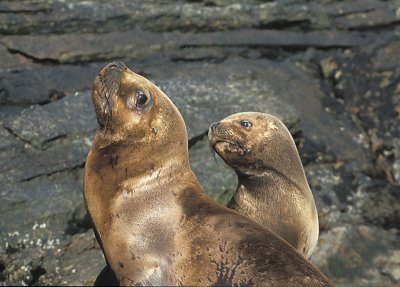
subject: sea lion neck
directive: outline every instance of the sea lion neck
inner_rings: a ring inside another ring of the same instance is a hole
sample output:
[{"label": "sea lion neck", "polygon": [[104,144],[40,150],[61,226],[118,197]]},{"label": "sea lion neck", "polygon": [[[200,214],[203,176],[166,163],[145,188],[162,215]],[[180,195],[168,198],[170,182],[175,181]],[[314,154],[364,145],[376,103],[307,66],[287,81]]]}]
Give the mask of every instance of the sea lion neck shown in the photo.
[{"label": "sea lion neck", "polygon": [[[123,171],[124,174],[115,179],[120,183],[124,180],[131,179],[136,177],[141,178],[148,175],[153,172],[157,172],[160,176],[165,174],[178,175],[190,171],[188,152],[184,151],[177,147],[178,143],[172,143],[168,145],[155,146],[152,142],[141,141],[131,142],[124,140],[119,140],[118,135],[102,132],[98,132],[93,142],[92,153],[96,153],[96,164],[105,168],[114,170]],[[174,160],[170,160],[160,161],[165,158]],[[103,171],[102,174],[108,174]]]},{"label": "sea lion neck", "polygon": [[294,181],[293,178],[293,171],[281,171],[273,167],[266,167],[264,166],[262,170],[252,170],[245,174],[237,171],[238,179],[238,184],[243,186],[254,191],[263,190],[263,187],[269,186],[272,191],[272,186],[275,187],[273,190],[282,191],[295,189],[302,190],[306,186],[308,186],[304,172],[299,172],[296,175],[298,180]]},{"label": "sea lion neck", "polygon": [[[121,250],[125,250],[126,245],[129,240],[120,234],[116,235],[115,230],[123,230],[124,234],[136,234],[134,243],[130,242],[136,251],[135,256],[145,257],[149,250],[158,250],[157,258],[168,253],[169,245],[173,240],[173,233],[169,232],[163,233],[164,229],[160,227],[159,236],[164,243],[154,242],[154,232],[145,231],[152,226],[177,224],[180,217],[180,209],[176,202],[180,194],[184,192],[187,186],[178,184],[192,178],[192,182],[197,182],[189,166],[188,157],[185,152],[177,153],[175,149],[166,144],[162,147],[147,144],[141,144],[137,146],[133,143],[128,143],[116,140],[112,141],[113,137],[109,138],[109,134],[98,132],[93,142],[85,167],[85,199],[89,213],[95,225],[98,236],[104,243],[104,249],[108,262],[114,266],[120,266],[112,254],[119,254]],[[172,218],[164,215],[172,213],[176,215]],[[150,208],[152,216],[148,218]],[[123,264],[130,260],[125,258]],[[111,240],[115,244],[108,244]],[[143,242],[150,242],[144,246]]]}]

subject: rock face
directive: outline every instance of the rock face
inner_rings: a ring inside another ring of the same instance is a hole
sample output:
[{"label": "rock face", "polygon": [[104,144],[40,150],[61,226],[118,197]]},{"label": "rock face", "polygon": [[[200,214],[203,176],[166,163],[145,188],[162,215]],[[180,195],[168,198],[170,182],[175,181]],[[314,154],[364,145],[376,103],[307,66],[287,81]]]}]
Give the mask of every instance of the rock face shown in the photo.
[{"label": "rock face", "polygon": [[342,1],[325,0],[321,1],[290,0],[278,1],[227,1],[223,0],[185,1],[126,1],[41,1],[0,1],[0,205],[2,213],[0,220],[0,285],[91,285],[105,263],[92,232],[82,199],[82,177],[85,160],[97,125],[90,98],[91,84],[101,67],[113,60],[121,60],[129,67],[151,79],[170,96],[183,115],[188,129],[191,164],[200,182],[211,197],[226,204],[236,187],[236,174],[210,152],[206,133],[211,123],[236,112],[255,111],[271,113],[283,119],[291,131],[299,150],[318,208],[320,223],[320,241],[312,261],[339,286],[392,286],[400,283],[400,140],[399,1],[358,0]]}]

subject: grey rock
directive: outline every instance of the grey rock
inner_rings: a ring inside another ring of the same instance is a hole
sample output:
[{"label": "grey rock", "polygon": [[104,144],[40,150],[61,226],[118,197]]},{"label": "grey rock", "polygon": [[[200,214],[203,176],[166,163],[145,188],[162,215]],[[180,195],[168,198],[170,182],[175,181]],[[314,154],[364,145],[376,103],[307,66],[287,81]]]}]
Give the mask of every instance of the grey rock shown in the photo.
[{"label": "grey rock", "polygon": [[[400,183],[400,160],[399,162],[400,156],[400,140],[394,140],[394,155],[396,160],[394,162],[392,167],[393,171],[393,176],[396,182],[399,183]],[[400,109],[400,106],[399,107]]]},{"label": "grey rock", "polygon": [[1,195],[2,199],[0,203],[3,215],[0,220],[1,233],[12,233],[17,230],[21,235],[32,232],[32,229],[35,224],[46,224],[47,226],[43,232],[37,232],[39,236],[46,232],[61,235],[68,228],[68,220],[71,219],[74,211],[82,202],[82,176],[83,170],[80,168],[73,171],[69,171],[58,173],[48,176],[38,177],[28,181],[10,184],[2,183]]},{"label": "grey rock", "polygon": [[[155,80],[155,82],[174,102],[184,117],[188,130],[190,139],[207,131],[212,122],[218,121],[231,114],[246,111],[261,111],[289,117],[297,117],[294,107],[290,105],[281,104],[279,97],[270,85],[271,84],[258,78],[262,75],[256,73],[259,71],[252,71],[251,63],[239,60],[235,61],[226,62],[221,65],[205,65],[201,67],[195,72],[191,74],[185,74],[187,70],[183,68],[180,72],[182,74],[170,79],[160,80]],[[229,73],[222,73],[228,70],[232,71]]]},{"label": "grey rock", "polygon": [[70,237],[66,232],[73,217],[74,210],[78,209],[82,204],[82,169],[58,173],[48,176],[38,177],[29,181],[12,184],[3,184],[1,192],[2,199],[1,204],[2,216],[0,220],[0,246],[1,262],[4,266],[2,284],[38,284],[42,285],[67,284],[87,284],[91,275],[91,284],[104,262],[98,246],[95,241],[92,231]]},{"label": "grey rock", "polygon": [[[69,285],[73,286],[81,285],[92,286],[97,275],[104,266],[105,261],[100,249],[93,235],[93,231],[91,231],[65,238],[48,238],[44,241],[35,240],[35,243],[15,253],[4,255],[1,259],[5,268],[3,272],[5,280],[2,280],[1,284],[8,285]],[[28,242],[32,239],[28,238]]]},{"label": "grey rock", "polygon": [[400,48],[400,41],[391,42],[388,46],[380,48],[376,53],[376,58],[375,56],[373,65],[375,70],[381,71],[393,69],[398,68],[398,64],[400,61],[400,57],[398,53],[398,52]]},{"label": "grey rock", "polygon": [[[342,196],[337,195],[337,190],[343,191],[339,189],[343,186],[343,180],[339,170],[335,168],[335,164],[327,165],[322,165],[311,164],[306,166],[305,170],[308,181],[314,196],[318,212],[320,229],[325,230],[330,229],[341,224],[347,220],[349,220],[349,216],[345,213],[343,213],[343,209],[348,205],[344,202]],[[357,222],[362,222],[362,220],[353,216],[350,220]],[[347,197],[352,193],[347,191]]]},{"label": "grey rock", "polygon": [[331,278],[337,286],[392,286],[399,283],[399,259],[400,245],[395,231],[388,231],[371,226],[361,225],[348,225],[339,226],[321,234],[318,245],[312,257],[312,262]]},{"label": "grey rock", "polygon": [[333,73],[338,67],[337,63],[331,58],[327,58],[320,61],[320,64],[324,78],[329,78],[333,76]]},{"label": "grey rock", "polygon": [[243,49],[237,48],[232,48],[216,49],[212,47],[184,47],[180,50],[174,51],[171,54],[171,60],[176,62],[181,61],[189,62],[190,61],[202,61],[221,62],[226,59],[230,55],[234,55],[243,52]]},{"label": "grey rock", "polygon": [[4,120],[9,117],[14,117],[16,113],[17,114],[21,113],[26,107],[22,106],[6,105],[0,105],[0,123],[3,123]]},{"label": "grey rock", "polygon": [[16,105],[39,104],[44,104],[58,99],[68,95],[73,95],[79,91],[84,91],[90,89],[93,81],[100,69],[100,63],[95,65],[77,66],[53,66],[49,67],[39,66],[27,66],[23,68],[16,68],[0,76],[0,104]]},{"label": "grey rock", "polygon": [[[120,31],[103,34],[86,33],[57,35],[42,35],[4,36],[0,41],[10,50],[16,51],[33,59],[43,61],[49,60],[64,63],[70,63],[112,59],[117,58],[139,58],[151,54],[166,53],[170,50],[175,50],[181,47],[206,46],[235,46],[296,47],[348,47],[365,45],[373,40],[373,34],[362,34],[355,32],[325,31],[316,31],[307,33],[299,32],[267,30],[237,30],[221,32],[191,34],[174,32],[156,33],[136,29],[128,31]],[[118,43],[118,45],[110,45],[110,43]]]},{"label": "grey rock", "polygon": [[382,27],[397,23],[400,21],[396,14],[396,10],[394,7],[391,9],[384,8],[380,9],[375,9],[370,11],[366,11],[345,15],[336,19],[335,23],[338,28],[347,29],[369,29],[378,27]]},{"label": "grey rock", "polygon": [[[315,199],[319,216],[320,230],[329,230],[335,227],[344,225],[350,222],[355,225],[368,224],[373,224],[385,228],[392,228],[398,220],[398,214],[395,210],[396,206],[394,202],[390,202],[399,196],[396,187],[382,185],[382,182],[373,179],[362,172],[358,164],[354,165],[350,162],[339,162],[331,164],[317,164],[313,163],[305,167],[306,174]],[[378,195],[380,200],[376,200]]]},{"label": "grey rock", "polygon": [[6,149],[1,152],[2,164],[0,167],[0,182],[5,182],[12,183],[32,179],[39,176],[48,175],[61,171],[75,169],[73,168],[82,167],[85,161],[86,157],[91,145],[91,140],[93,136],[84,136],[82,137],[69,137],[59,140],[51,146],[44,150],[38,150],[33,148],[27,144],[20,145],[12,149]]},{"label": "grey rock", "polygon": [[315,199],[319,216],[320,230],[328,230],[349,222],[353,224],[372,224],[387,229],[394,228],[400,224],[400,216],[398,203],[400,195],[400,190],[398,186],[393,185],[381,180],[376,180],[364,175],[351,167],[344,168],[345,163],[335,163],[337,164],[323,165],[313,164],[307,165],[305,169],[307,177]]},{"label": "grey rock", "polygon": [[1,60],[0,69],[6,70],[6,69],[18,67],[22,67],[31,63],[30,62],[27,58],[17,54],[11,54],[5,46],[0,44],[0,50]]},{"label": "grey rock", "polygon": [[237,177],[233,169],[226,165],[222,159],[217,155],[212,153],[209,144],[207,136],[205,136],[202,140],[198,142],[189,150],[190,162],[193,170],[201,185],[210,197],[222,204],[227,205],[237,187]]},{"label": "grey rock", "polygon": [[386,229],[399,227],[400,223],[400,187],[388,184],[382,181],[373,181],[366,185],[360,185],[356,193],[352,199],[352,206],[356,209],[358,209],[359,214],[364,218],[366,222],[371,223],[377,226],[380,226]]},{"label": "grey rock", "polygon": [[4,121],[4,125],[22,140],[29,143],[38,148],[42,148],[45,143],[64,136],[68,135],[93,133],[97,127],[97,123],[91,99],[90,92],[77,93],[73,96],[67,96],[60,100],[42,106],[36,105],[24,110],[18,115],[11,117]]},{"label": "grey rock", "polygon": [[[136,58],[141,57],[152,52],[160,52],[175,42],[176,38],[175,33],[168,35],[135,30],[126,32],[121,31],[104,34],[82,34],[42,35],[33,36],[29,35],[23,36],[9,36],[3,37],[0,41],[6,45],[9,49],[20,52],[34,59],[43,61],[47,60],[56,61],[63,63],[80,62],[129,57]],[[111,43],[118,43],[118,45],[111,45]]]},{"label": "grey rock", "polygon": [[385,3],[381,1],[371,0],[352,0],[348,1],[341,2],[335,1],[323,7],[323,11],[332,15],[338,16],[343,15],[350,15],[356,13],[369,12],[372,10],[388,7]]},{"label": "grey rock", "polygon": [[1,137],[0,146],[0,153],[7,152],[11,149],[15,148],[16,146],[20,144],[16,138],[7,130],[1,126],[0,127],[0,139]]},{"label": "grey rock", "polygon": [[47,10],[45,7],[44,3],[40,4],[38,3],[34,3],[27,1],[16,2],[14,1],[2,1],[0,4],[0,12],[3,13],[19,13],[28,12],[32,13],[39,12],[47,12]]},{"label": "grey rock", "polygon": [[0,33],[9,34],[15,34],[61,32],[87,31],[92,32],[107,32],[125,27],[139,27],[155,31],[183,30],[188,31],[204,31],[228,29],[234,29],[240,27],[264,27],[269,25],[274,26],[282,21],[290,25],[308,20],[320,6],[314,4],[312,11],[303,11],[299,13],[298,5],[291,5],[290,1],[282,1],[282,3],[259,3],[255,1],[247,1],[247,3],[235,2],[237,3],[219,1],[215,2],[209,1],[202,3],[192,3],[184,1],[178,1],[179,5],[174,2],[166,2],[160,5],[158,1],[135,2],[129,1],[115,1],[111,4],[106,2],[92,1],[71,1],[67,3],[60,1],[56,1],[41,3],[24,2],[25,5],[15,3],[11,1],[3,1],[0,8],[3,12],[0,16]]},{"label": "grey rock", "polygon": [[[49,33],[50,31],[61,32],[70,32],[79,29],[83,30],[88,29],[98,31],[124,24],[127,17],[134,7],[130,9],[124,9],[124,1],[117,1],[114,5],[106,3],[99,3],[88,1],[84,2],[80,1],[71,1],[68,3],[61,1],[43,1],[39,2],[23,1],[22,3],[13,1],[2,1],[0,9],[3,13],[1,13],[0,17],[2,25],[0,25],[0,32],[6,34],[20,34],[36,32],[37,33]],[[130,7],[135,5],[127,5]]]},{"label": "grey rock", "polygon": [[[324,96],[318,83],[306,67],[287,62],[277,62],[265,60],[246,60],[235,57],[220,64],[211,64],[197,65],[194,70],[192,64],[181,65],[179,71],[171,72],[170,76],[162,80],[155,79],[156,84],[170,96],[181,112],[185,120],[189,134],[190,139],[207,131],[211,123],[222,119],[230,114],[247,111],[256,111],[274,114],[282,118],[300,119],[299,127],[308,139],[316,144],[325,146],[328,151],[340,156],[342,160],[350,159],[358,161],[363,161],[365,157],[365,149],[356,142],[359,132],[350,122],[344,121],[340,127],[325,111],[320,102]],[[319,121],[324,116],[324,122]]]},{"label": "grey rock", "polygon": [[217,32],[200,34],[200,32],[185,42],[189,45],[194,46],[208,45],[225,46],[268,46],[297,47],[318,47],[322,48],[333,47],[348,47],[365,45],[370,41],[372,41],[371,35],[354,32],[326,31],[315,31],[306,33],[300,32],[269,30],[232,30],[234,31]]},{"label": "grey rock", "polygon": [[63,247],[61,251],[54,254],[54,256],[47,256],[43,263],[43,268],[45,268],[48,274],[46,274],[39,278],[39,283],[42,285],[53,285],[59,283],[63,285],[81,285],[92,286],[97,276],[105,265],[105,259],[94,237],[92,229],[88,232],[75,235],[69,240],[72,240]]},{"label": "grey rock", "polygon": [[[261,3],[257,1],[193,1],[180,1],[164,2],[160,6],[158,1],[135,2],[118,0],[111,3],[100,1],[71,1],[67,3],[63,1],[33,2],[14,3],[13,1],[2,1],[0,9],[4,12],[0,14],[0,33],[7,34],[18,34],[37,33],[41,34],[54,33],[68,33],[80,31],[95,32],[101,33],[136,27],[157,32],[175,30],[196,32],[206,31],[231,30],[241,28],[266,28],[318,30],[333,27],[335,17],[351,13],[377,11],[384,6],[380,1],[348,1],[341,3],[329,1],[309,2],[305,5],[302,1],[294,1],[290,0]],[[351,20],[348,24],[353,27]],[[390,4],[390,8],[396,5]],[[362,2],[366,2],[363,7]]]},{"label": "grey rock", "polygon": [[[359,134],[356,138],[359,143],[369,150],[370,163],[360,167],[365,174],[375,179],[380,179],[384,178],[392,184],[398,184],[395,174],[396,174],[395,168],[398,157],[396,140],[400,134],[398,128],[399,117],[397,117],[399,104],[398,87],[398,74],[397,70],[392,70],[378,71],[374,70],[374,66],[379,58],[372,57],[364,52],[354,53],[348,52],[338,56],[333,60],[337,68],[333,69],[331,76],[327,81],[332,89],[328,96],[324,100],[324,104],[327,110],[340,120],[349,120],[359,128]],[[354,77],[355,74],[362,74],[362,77]]]}]

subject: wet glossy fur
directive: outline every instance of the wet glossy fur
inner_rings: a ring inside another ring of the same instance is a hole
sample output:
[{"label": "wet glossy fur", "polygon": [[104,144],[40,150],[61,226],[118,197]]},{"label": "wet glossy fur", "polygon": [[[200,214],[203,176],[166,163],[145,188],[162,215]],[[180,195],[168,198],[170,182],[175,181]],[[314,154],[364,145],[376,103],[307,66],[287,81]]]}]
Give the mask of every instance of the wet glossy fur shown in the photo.
[{"label": "wet glossy fur", "polygon": [[[213,125],[209,131],[209,141],[214,150],[221,156],[224,161],[234,169],[238,176],[238,187],[228,206],[229,207],[263,225],[283,238],[309,259],[317,244],[319,229],[317,212],[313,196],[308,184],[299,155],[291,135],[283,123],[277,118],[271,115],[260,113],[248,112],[232,115]],[[240,124],[244,122],[245,128]]]},{"label": "wet glossy fur", "polygon": [[[134,73],[122,65],[113,63],[104,68],[93,84],[93,98],[100,125],[86,162],[84,190],[85,202],[107,261],[114,272],[120,285],[240,285],[271,286],[329,286],[329,280],[309,262],[296,252],[294,248],[260,225],[237,213],[209,199],[200,186],[189,165],[186,127],[180,114],[166,95],[148,80]],[[118,91],[112,97],[112,117],[103,115],[104,93],[98,90],[101,80],[114,69],[118,69],[121,74]],[[152,100],[151,107],[135,107],[135,96],[138,90],[144,91]]]}]

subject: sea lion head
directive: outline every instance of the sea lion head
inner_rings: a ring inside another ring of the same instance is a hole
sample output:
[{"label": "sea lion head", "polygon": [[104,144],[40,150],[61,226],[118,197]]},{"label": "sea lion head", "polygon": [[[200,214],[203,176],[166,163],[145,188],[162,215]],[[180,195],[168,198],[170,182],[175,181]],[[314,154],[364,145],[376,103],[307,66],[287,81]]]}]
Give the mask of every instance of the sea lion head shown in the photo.
[{"label": "sea lion head", "polygon": [[187,134],[185,125],[181,115],[175,106],[165,94],[157,87],[152,82],[128,69],[122,62],[114,62],[109,64],[100,71],[93,84],[92,91],[92,97],[98,122],[100,126],[100,132],[108,135],[107,140],[107,144],[119,142],[126,144],[143,144],[157,141],[161,144],[165,144],[169,142],[187,142]]},{"label": "sea lion head", "polygon": [[208,135],[210,144],[214,151],[230,166],[240,175],[251,175],[263,172],[267,169],[273,169],[278,170],[285,166],[285,155],[295,147],[293,140],[289,132],[283,123],[277,118],[268,114],[253,112],[246,112],[232,115],[222,120],[211,125]]}]

